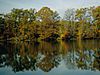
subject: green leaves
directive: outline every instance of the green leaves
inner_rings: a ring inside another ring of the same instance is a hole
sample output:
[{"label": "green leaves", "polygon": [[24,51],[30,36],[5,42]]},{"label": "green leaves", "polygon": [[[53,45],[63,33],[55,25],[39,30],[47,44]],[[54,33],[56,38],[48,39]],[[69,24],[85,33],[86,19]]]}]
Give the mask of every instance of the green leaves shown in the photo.
[{"label": "green leaves", "polygon": [[74,9],[69,9],[65,11],[65,14],[63,19],[62,20],[57,11],[54,11],[48,7],[42,7],[39,11],[35,11],[37,10],[30,8],[32,9],[17,9],[13,8],[9,14],[8,12],[5,16],[4,14],[4,18],[0,18],[0,25],[3,25],[3,29],[1,28],[0,27],[0,32],[2,32],[2,36],[3,36],[7,39],[17,37],[17,39],[22,40],[20,39],[29,40],[42,40],[57,40],[58,38],[62,39],[64,38],[65,40],[72,39],[81,39],[100,38],[100,6],[97,7],[83,8],[81,8],[76,10]]}]

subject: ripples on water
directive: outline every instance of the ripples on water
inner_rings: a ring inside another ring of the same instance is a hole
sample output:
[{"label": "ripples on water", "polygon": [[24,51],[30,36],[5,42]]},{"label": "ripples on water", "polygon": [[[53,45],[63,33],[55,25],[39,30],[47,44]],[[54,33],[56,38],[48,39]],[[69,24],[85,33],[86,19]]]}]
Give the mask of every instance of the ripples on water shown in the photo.
[{"label": "ripples on water", "polygon": [[0,43],[0,75],[23,75],[21,74],[31,75],[35,74],[36,75],[55,75],[64,75],[68,74],[73,75],[81,75],[79,74],[87,75],[91,74],[92,75],[100,75],[100,40],[88,40],[86,41],[73,41],[65,42],[65,41],[49,43],[51,42],[26,42],[14,43],[8,42],[4,43]]}]

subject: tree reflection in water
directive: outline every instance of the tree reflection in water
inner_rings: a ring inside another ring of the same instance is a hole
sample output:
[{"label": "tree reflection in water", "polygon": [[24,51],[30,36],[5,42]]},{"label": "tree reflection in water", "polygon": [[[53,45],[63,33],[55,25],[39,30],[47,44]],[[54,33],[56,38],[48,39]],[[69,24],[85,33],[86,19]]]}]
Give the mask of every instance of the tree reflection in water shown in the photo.
[{"label": "tree reflection in water", "polygon": [[35,42],[34,43],[28,42],[12,43],[0,43],[0,67],[6,67],[4,66],[11,67],[13,68],[11,69],[15,72],[23,71],[28,70],[37,71],[39,69],[43,70],[44,72],[48,72],[54,68],[57,67],[63,63],[59,63],[64,60],[64,63],[62,64],[65,64],[66,68],[71,69],[77,69],[92,70],[96,70],[100,71],[100,49],[99,42],[95,42],[95,44],[93,41],[89,43],[90,42],[84,41],[86,42],[81,42],[79,43],[75,41],[65,42],[61,41],[63,42],[50,43],[46,42],[39,42],[41,43]]}]

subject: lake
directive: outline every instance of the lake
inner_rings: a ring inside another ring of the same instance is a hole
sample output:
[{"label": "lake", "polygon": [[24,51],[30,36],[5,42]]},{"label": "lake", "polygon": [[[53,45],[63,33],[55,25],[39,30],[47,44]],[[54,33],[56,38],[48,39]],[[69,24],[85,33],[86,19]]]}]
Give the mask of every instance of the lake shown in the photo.
[{"label": "lake", "polygon": [[68,41],[50,42],[20,42],[16,43],[12,42],[0,42],[0,75],[100,75],[100,40],[86,40],[82,41]]}]

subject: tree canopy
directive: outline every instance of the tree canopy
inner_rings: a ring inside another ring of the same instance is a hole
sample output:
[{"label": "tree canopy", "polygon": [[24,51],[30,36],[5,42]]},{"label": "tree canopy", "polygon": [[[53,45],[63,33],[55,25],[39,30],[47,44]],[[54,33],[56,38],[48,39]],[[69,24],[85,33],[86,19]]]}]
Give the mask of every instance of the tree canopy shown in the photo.
[{"label": "tree canopy", "polygon": [[23,40],[43,40],[50,41],[62,39],[64,40],[75,39],[100,39],[100,6],[96,6],[98,7],[83,8],[77,9],[71,9],[65,10],[65,13],[63,18],[62,20],[57,11],[54,11],[48,7],[43,7],[39,10],[38,11],[35,9],[19,9],[13,8],[10,13],[4,14],[0,14],[0,40],[15,40],[19,41]]}]

